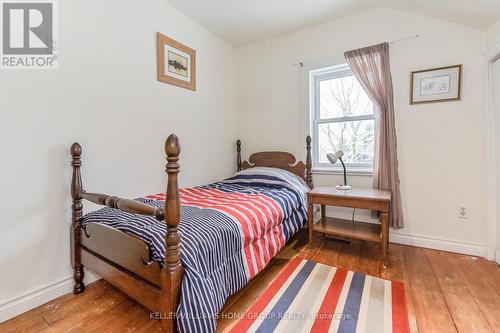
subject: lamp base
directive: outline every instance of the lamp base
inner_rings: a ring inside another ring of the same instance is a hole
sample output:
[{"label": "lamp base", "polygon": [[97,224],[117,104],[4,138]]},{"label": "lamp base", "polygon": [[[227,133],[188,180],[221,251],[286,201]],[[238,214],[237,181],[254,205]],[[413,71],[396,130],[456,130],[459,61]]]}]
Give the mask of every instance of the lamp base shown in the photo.
[{"label": "lamp base", "polygon": [[336,185],[336,189],[339,190],[351,190],[351,186],[349,185]]}]

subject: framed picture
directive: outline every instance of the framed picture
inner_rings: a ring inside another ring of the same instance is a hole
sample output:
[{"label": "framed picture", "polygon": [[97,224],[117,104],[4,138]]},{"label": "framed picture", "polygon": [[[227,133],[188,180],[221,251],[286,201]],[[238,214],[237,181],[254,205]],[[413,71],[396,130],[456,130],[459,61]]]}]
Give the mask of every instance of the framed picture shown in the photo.
[{"label": "framed picture", "polygon": [[411,72],[410,104],[431,103],[435,102],[456,101],[461,99],[461,91],[462,65],[453,65],[455,66],[450,66]]},{"label": "framed picture", "polygon": [[196,89],[196,51],[158,32],[157,33],[157,77],[158,81],[167,83],[195,91]]}]

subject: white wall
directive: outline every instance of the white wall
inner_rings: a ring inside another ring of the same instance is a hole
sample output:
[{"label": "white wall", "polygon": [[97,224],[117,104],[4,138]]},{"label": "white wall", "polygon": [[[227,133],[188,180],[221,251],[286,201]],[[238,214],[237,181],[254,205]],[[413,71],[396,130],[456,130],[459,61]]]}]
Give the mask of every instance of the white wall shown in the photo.
[{"label": "white wall", "polygon": [[[58,71],[1,71],[0,76],[1,107],[0,114],[0,150],[2,154],[0,169],[1,206],[0,223],[0,322],[28,306],[22,302],[35,298],[40,302],[48,299],[36,292],[23,298],[29,292],[48,286],[53,296],[69,290],[68,279],[72,273],[69,256],[70,198],[69,194],[70,172],[69,145],[77,139],[83,146],[83,182],[87,190],[131,197],[163,191],[165,187],[163,142],[170,133],[177,133],[182,144],[180,181],[183,186],[203,183],[230,175],[235,169],[234,143],[236,102],[234,48],[176,10],[163,0],[137,1],[86,1],[59,1],[60,62]],[[197,50],[197,88],[195,92],[156,81],[155,31],[161,32]]]},{"label": "white wall", "polygon": [[[391,44],[391,62],[395,97],[396,119],[402,197],[406,227],[390,235],[394,241],[481,255],[485,253],[486,144],[486,63],[482,53],[484,49],[484,32],[446,22],[393,9],[377,8],[338,19],[278,38],[261,41],[238,49],[239,132],[245,151],[271,148],[289,150],[304,157],[303,139],[309,130],[308,70],[341,62],[343,51],[420,34],[420,38]],[[455,64],[464,64],[463,101],[409,106],[409,83],[411,71]],[[314,175],[315,184],[336,184],[339,180],[338,176]],[[351,184],[358,186],[371,186],[371,176],[350,176]],[[457,212],[459,205],[466,205],[469,210],[469,219],[458,219]],[[297,71],[292,64],[302,61],[306,67]],[[473,161],[469,156],[472,151]]]},{"label": "white wall", "polygon": [[[500,207],[500,193],[496,190],[500,188],[500,61],[498,60],[492,65],[492,74],[490,91],[493,95],[490,101],[493,104],[490,117],[492,124],[490,127],[492,134],[492,146],[491,153],[494,158],[494,169],[493,174],[494,182],[494,187],[491,194],[494,196],[490,213],[495,221],[494,225],[490,226],[490,229],[495,230],[496,237],[493,241],[496,247],[495,260],[500,263],[500,213],[497,207]],[[488,62],[500,57],[500,18],[490,27],[486,33],[487,52],[486,53]]]}]

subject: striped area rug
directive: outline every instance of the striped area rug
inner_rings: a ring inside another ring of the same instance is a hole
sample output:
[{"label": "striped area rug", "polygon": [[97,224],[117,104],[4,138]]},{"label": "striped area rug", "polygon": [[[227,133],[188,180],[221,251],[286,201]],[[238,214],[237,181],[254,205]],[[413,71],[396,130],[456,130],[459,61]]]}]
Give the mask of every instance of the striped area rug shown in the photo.
[{"label": "striped area rug", "polygon": [[408,319],[405,297],[404,287],[402,283],[383,279],[322,264],[296,257],[287,265],[263,294],[240,319],[230,331],[234,333],[247,332],[337,332],[341,333],[368,332],[380,333],[391,332],[397,333],[404,332],[409,332]]}]

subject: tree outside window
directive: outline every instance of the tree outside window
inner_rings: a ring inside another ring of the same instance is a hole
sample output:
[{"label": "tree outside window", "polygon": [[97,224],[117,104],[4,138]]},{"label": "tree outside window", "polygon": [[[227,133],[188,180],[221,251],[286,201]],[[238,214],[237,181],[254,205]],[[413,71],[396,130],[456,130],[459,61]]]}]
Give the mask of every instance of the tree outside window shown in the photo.
[{"label": "tree outside window", "polygon": [[312,128],[315,139],[314,160],[316,166],[329,166],[326,154],[340,150],[344,151],[344,162],[351,167],[371,169],[373,164],[375,141],[375,112],[373,104],[347,65],[346,64],[311,74],[311,92],[313,93]]}]

